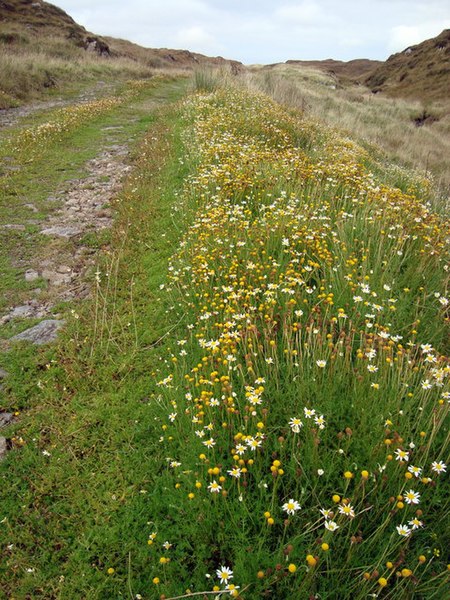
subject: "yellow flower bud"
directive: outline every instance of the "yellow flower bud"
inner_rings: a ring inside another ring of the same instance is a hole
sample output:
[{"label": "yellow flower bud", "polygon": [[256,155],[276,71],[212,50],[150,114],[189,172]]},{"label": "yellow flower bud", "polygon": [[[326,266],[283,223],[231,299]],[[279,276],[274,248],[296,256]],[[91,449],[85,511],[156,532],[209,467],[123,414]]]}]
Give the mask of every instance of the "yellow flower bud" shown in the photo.
[{"label": "yellow flower bud", "polygon": [[317,563],[317,561],[314,557],[314,556],[310,554],[306,556],[306,560],[307,564],[311,567],[315,567]]}]

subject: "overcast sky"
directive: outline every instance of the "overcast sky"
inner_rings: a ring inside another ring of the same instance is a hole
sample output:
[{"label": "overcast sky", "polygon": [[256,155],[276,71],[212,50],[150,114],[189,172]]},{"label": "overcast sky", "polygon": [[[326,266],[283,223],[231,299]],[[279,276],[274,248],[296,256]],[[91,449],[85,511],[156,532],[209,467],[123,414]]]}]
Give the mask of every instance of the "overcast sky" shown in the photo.
[{"label": "overcast sky", "polygon": [[280,62],[289,59],[318,59],[333,58],[343,60],[366,58],[384,60],[391,54],[436,35],[450,26],[450,0],[57,0],[52,3],[62,8],[79,23],[93,33],[124,38],[147,47],[181,48],[213,56],[219,55],[241,61],[247,64]]}]

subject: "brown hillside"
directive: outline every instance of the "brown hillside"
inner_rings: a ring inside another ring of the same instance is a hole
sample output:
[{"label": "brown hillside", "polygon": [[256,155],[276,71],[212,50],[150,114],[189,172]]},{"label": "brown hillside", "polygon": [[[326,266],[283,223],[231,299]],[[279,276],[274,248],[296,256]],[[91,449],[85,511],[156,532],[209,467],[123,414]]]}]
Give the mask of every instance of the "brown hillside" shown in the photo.
[{"label": "brown hillside", "polygon": [[425,101],[446,100],[450,99],[450,30],[446,29],[438,36],[406,49],[399,53],[390,56],[386,62],[382,64],[365,80],[365,84],[374,92],[382,92],[392,96],[416,98]]},{"label": "brown hillside", "polygon": [[30,39],[42,37],[52,37],[63,38],[71,45],[95,51],[99,54],[106,56],[110,53],[107,44],[99,37],[88,32],[61,9],[49,3],[39,0],[0,0],[0,41],[12,47],[28,43]]},{"label": "brown hillside", "polygon": [[13,22],[20,22],[31,27],[57,27],[83,29],[76,24],[74,20],[61,9],[57,7],[38,0],[0,0],[0,20],[7,20]]}]

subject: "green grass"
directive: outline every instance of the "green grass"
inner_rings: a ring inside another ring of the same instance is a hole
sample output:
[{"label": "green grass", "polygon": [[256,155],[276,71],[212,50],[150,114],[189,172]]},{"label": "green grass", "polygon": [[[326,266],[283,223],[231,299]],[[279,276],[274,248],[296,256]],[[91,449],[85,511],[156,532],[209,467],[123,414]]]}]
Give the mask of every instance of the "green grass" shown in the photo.
[{"label": "green grass", "polygon": [[[173,222],[170,209],[174,193],[181,187],[186,167],[179,165],[180,145],[178,127],[169,116],[143,114],[133,126],[136,135],[153,120],[152,130],[135,152],[137,167],[115,204],[118,214],[111,257],[105,257],[101,270],[108,268],[108,260],[120,265],[113,292],[103,289],[88,307],[75,307],[78,319],[72,318],[59,349],[37,352],[24,346],[11,351],[1,359],[10,374],[1,407],[24,411],[18,429],[26,444],[11,453],[2,465],[2,518],[7,514],[1,542],[13,545],[5,554],[0,577],[1,588],[6,597],[81,598],[106,598],[126,596],[129,588],[142,589],[146,583],[143,574],[147,556],[142,525],[152,491],[154,474],[147,468],[153,452],[149,431],[153,426],[154,408],[148,397],[152,365],[159,347],[158,339],[170,329],[165,305],[151,300],[165,278],[167,261],[179,236],[179,225]],[[162,98],[174,99],[179,93],[179,84],[172,84],[159,92]],[[108,123],[125,122],[123,113],[108,117]],[[96,305],[100,324],[93,330],[92,312]],[[106,573],[107,566],[117,569],[113,578]],[[143,542],[136,551],[135,540],[143,535]],[[155,347],[153,351],[137,351],[146,345]],[[136,345],[135,329],[139,332],[139,346]],[[42,551],[35,553],[37,539]],[[93,139],[92,131],[85,134],[87,139]],[[150,257],[147,247],[155,247]],[[14,442],[18,447],[22,442],[15,437]],[[164,194],[160,195],[159,186],[164,186]],[[51,456],[42,455],[45,449]]]},{"label": "green grass", "polygon": [[[150,129],[133,151],[133,170],[113,204],[117,219],[106,242],[86,236],[90,245],[103,248],[90,300],[73,306],[60,345],[46,350],[18,346],[0,358],[9,374],[1,407],[20,412],[20,422],[7,431],[14,448],[1,465],[2,548],[6,548],[0,567],[0,589],[7,598],[84,599],[137,598],[153,600],[222,589],[215,570],[228,566],[245,600],[268,597],[361,600],[371,594],[391,600],[442,598],[447,580],[443,523],[448,522],[448,490],[445,477],[430,470],[431,461],[445,460],[448,449],[448,404],[445,393],[448,313],[445,271],[447,224],[423,204],[418,187],[413,194],[388,186],[389,173],[368,174],[369,154],[358,145],[271,102],[267,97],[216,86],[212,93],[195,96],[150,117],[142,114],[140,126]],[[426,524],[406,539],[397,534],[396,526],[416,516]],[[413,505],[398,506],[396,496],[419,490],[421,516]],[[333,510],[338,532],[326,531],[319,508]],[[427,481],[404,476],[410,463],[422,468]],[[303,412],[306,406],[325,418],[324,430]],[[433,344],[437,373],[419,345]],[[261,448],[239,454],[238,444],[261,440]],[[180,90],[175,84],[156,93],[174,100]],[[282,506],[294,498],[302,509],[289,516]],[[356,510],[355,519],[339,514],[346,500]],[[296,433],[288,423],[292,417],[301,418],[304,426]],[[394,456],[401,448],[409,452],[412,460],[400,462]],[[215,480],[223,487],[224,495],[208,491]],[[243,470],[238,480],[229,475],[234,465]],[[211,438],[216,443],[210,449],[202,442]],[[421,384],[432,379],[432,390]],[[407,567],[413,576],[401,576]]]}]

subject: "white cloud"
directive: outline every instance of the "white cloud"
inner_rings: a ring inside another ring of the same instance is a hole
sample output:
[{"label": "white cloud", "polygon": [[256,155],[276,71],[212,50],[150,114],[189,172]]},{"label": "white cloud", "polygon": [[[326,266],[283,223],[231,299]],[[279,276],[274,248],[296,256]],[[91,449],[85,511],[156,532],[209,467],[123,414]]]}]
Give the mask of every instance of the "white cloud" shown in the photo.
[{"label": "white cloud", "polygon": [[174,38],[177,48],[187,48],[194,51],[206,54],[220,54],[223,50],[223,46],[217,42],[214,36],[209,33],[201,26],[192,26],[190,27],[181,29],[177,33]]},{"label": "white cloud", "polygon": [[323,17],[323,12],[319,4],[311,0],[304,0],[303,2],[281,6],[280,8],[275,11],[275,16],[284,21],[291,23],[302,24],[319,23]]},{"label": "white cloud", "polygon": [[392,53],[439,34],[446,27],[450,27],[450,0],[126,0],[52,0],[89,30],[98,34],[125,38],[148,47],[184,48],[212,55],[218,54],[248,63],[272,63],[292,58],[309,59],[333,58],[344,60],[355,58],[385,59]]},{"label": "white cloud", "polygon": [[364,45],[364,39],[359,36],[356,36],[346,35],[339,38],[339,44],[343,47],[356,48],[360,47]]},{"label": "white cloud", "polygon": [[390,53],[393,53],[401,51],[409,47],[420,43],[427,39],[434,37],[439,34],[442,30],[450,26],[450,20],[446,20],[442,21],[429,23],[424,23],[416,25],[400,25],[391,28],[388,46]]}]

